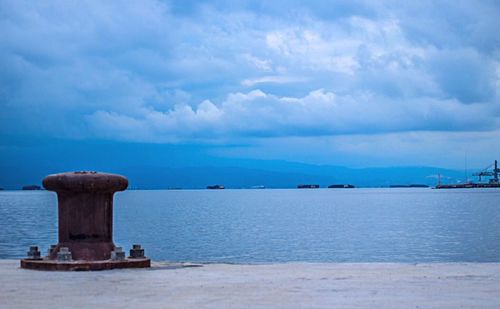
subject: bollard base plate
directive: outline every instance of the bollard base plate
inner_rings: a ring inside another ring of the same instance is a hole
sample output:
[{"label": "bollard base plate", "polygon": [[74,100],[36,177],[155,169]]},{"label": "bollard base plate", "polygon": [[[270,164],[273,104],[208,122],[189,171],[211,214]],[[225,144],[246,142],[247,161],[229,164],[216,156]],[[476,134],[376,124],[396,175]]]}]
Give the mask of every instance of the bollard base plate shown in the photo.
[{"label": "bollard base plate", "polygon": [[29,259],[21,259],[20,264],[21,268],[26,269],[53,271],[91,271],[115,269],[130,268],[149,268],[151,264],[151,260],[148,258],[133,258],[135,259],[115,260],[91,261],[74,260],[72,261],[61,261],[46,259],[39,260]]}]

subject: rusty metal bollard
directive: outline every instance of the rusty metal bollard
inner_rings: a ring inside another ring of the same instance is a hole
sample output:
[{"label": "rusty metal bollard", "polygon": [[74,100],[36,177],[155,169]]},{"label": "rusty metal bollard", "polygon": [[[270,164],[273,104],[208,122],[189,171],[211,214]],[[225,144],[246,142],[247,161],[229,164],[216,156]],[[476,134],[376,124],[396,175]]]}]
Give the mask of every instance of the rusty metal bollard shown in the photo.
[{"label": "rusty metal bollard", "polygon": [[72,255],[73,259],[80,260],[104,260],[109,259],[114,246],[112,238],[113,196],[115,192],[126,190],[129,181],[123,176],[90,172],[75,172],[47,176],[43,181],[44,187],[48,190],[56,192],[58,196],[59,242],[51,258],[55,258],[60,247],[67,247]]},{"label": "rusty metal bollard", "polygon": [[129,181],[124,177],[119,175],[93,172],[82,171],[49,175],[43,181],[43,185],[47,190],[56,192],[58,197],[58,220],[59,226],[58,233],[59,243],[49,249],[49,255],[41,261],[30,259],[21,260],[21,267],[26,268],[55,270],[90,270],[133,267],[150,267],[150,259],[143,256],[139,259],[128,259],[122,258],[121,248],[115,247],[112,236],[113,228],[113,196],[115,192],[126,190]]}]

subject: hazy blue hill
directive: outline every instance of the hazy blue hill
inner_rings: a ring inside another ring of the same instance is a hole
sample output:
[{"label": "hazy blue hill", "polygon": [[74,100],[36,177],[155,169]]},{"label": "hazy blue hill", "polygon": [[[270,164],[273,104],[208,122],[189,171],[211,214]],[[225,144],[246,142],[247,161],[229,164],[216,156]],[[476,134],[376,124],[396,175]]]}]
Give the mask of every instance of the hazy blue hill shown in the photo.
[{"label": "hazy blue hill", "polygon": [[193,167],[179,168],[157,167],[138,167],[121,169],[116,171],[128,176],[133,187],[158,189],[163,188],[203,188],[211,184],[222,184],[229,188],[247,188],[261,185],[271,188],[289,188],[301,183],[319,184],[324,187],[334,183],[349,183],[357,186],[370,187],[388,186],[392,184],[427,184],[431,186],[436,184],[436,174],[441,173],[443,182],[456,182],[461,180],[463,173],[451,170],[428,167],[363,168],[359,169],[331,166],[321,166],[282,162],[278,164],[269,165],[269,162],[264,162],[262,168],[234,167]]},{"label": "hazy blue hill", "polygon": [[238,159],[213,156],[208,149],[204,150],[188,145],[159,145],[145,144],[137,145],[132,143],[98,142],[85,141],[41,140],[33,139],[11,147],[5,147],[0,153],[0,187],[7,189],[20,189],[23,185],[39,184],[47,174],[79,170],[93,170],[123,174],[129,178],[131,186],[141,188],[167,188],[171,187],[202,188],[212,184],[221,184],[231,188],[249,187],[263,185],[270,188],[284,188],[293,187],[301,183],[312,183],[324,186],[335,183],[350,183],[357,186],[379,187],[394,184],[405,184],[418,183],[435,185],[437,181],[435,176],[440,172],[443,182],[453,183],[464,179],[464,172],[430,167],[392,167],[370,168],[349,168],[340,166],[307,164],[280,160],[268,160]]}]

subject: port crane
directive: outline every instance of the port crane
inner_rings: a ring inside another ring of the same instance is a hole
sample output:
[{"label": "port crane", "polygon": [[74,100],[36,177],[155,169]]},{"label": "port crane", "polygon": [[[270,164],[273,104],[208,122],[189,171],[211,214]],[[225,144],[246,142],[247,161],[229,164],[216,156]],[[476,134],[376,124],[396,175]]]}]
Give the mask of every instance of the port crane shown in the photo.
[{"label": "port crane", "polygon": [[[481,182],[481,177],[492,177],[494,178],[490,178],[489,183],[493,183],[498,184],[499,182],[499,176],[500,170],[498,166],[497,160],[495,160],[493,164],[490,165],[481,171],[472,175],[479,177],[479,182]],[[493,167],[492,171],[489,169]]]}]

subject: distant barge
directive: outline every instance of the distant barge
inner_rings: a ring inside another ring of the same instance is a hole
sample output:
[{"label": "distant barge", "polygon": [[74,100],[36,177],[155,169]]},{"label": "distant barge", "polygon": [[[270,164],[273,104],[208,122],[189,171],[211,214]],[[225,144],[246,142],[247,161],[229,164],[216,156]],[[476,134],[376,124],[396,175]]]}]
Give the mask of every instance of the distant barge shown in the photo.
[{"label": "distant barge", "polygon": [[315,189],[320,188],[320,186],[316,184],[300,184],[296,187],[299,189]]},{"label": "distant barge", "polygon": [[38,185],[25,185],[27,186],[23,186],[22,189],[23,190],[41,190],[41,187]]},{"label": "distant barge", "polygon": [[222,185],[210,185],[205,188],[215,190],[225,189],[226,188]]},{"label": "distant barge", "polygon": [[355,188],[355,186],[350,184],[331,184],[333,185],[329,185],[328,188]]}]

